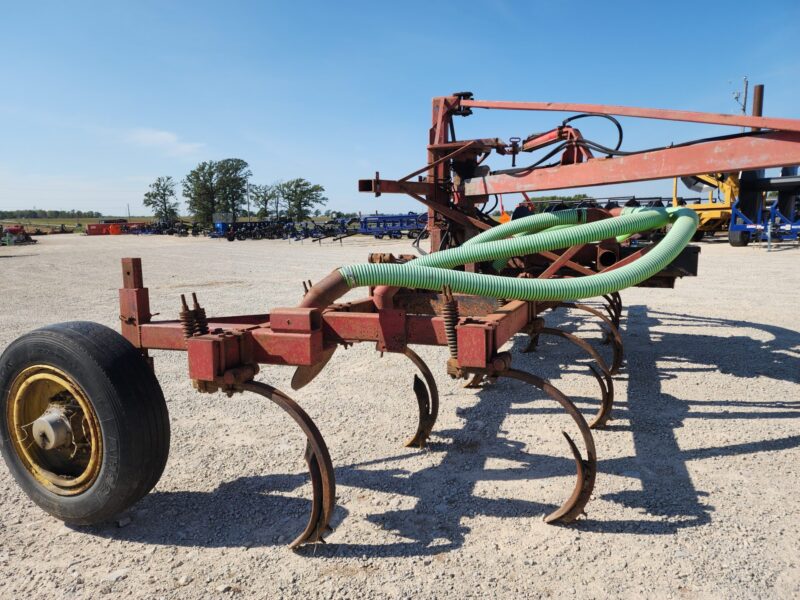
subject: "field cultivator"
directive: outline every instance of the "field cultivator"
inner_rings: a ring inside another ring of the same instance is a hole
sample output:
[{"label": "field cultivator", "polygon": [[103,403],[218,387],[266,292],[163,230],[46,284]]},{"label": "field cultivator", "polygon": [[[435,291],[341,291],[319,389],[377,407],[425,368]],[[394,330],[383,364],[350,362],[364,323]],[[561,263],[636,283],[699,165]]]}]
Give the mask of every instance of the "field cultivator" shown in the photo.
[{"label": "field cultivator", "polygon": [[[433,430],[440,406],[433,373],[412,348],[421,345],[447,348],[446,373],[477,387],[505,377],[532,386],[562,407],[579,433],[579,442],[564,434],[575,463],[576,481],[569,497],[546,517],[547,522],[573,522],[584,512],[597,476],[597,455],[591,429],[604,426],[613,413],[614,374],[623,366],[621,290],[630,286],[673,287],[676,278],[697,273],[698,249],[687,245],[697,229],[697,213],[684,207],[583,207],[535,212],[499,225],[487,215],[491,197],[537,191],[773,167],[800,160],[800,121],[612,106],[478,101],[467,92],[434,99],[426,164],[398,181],[376,177],[359,182],[359,190],[376,194],[405,193],[427,205],[431,252],[423,256],[371,254],[367,263],[340,267],[315,284],[303,283],[305,293],[298,306],[243,316],[208,316],[196,297],[180,299],[175,320],[154,320],[139,258],[124,258],[120,306],[121,336],[102,326],[84,322],[55,325],[31,332],[12,343],[0,359],[1,422],[4,458],[17,481],[44,510],[74,524],[103,521],[138,500],[156,484],[167,458],[169,426],[164,399],[152,369],[151,349],[181,351],[188,354],[188,374],[198,392],[255,393],[278,405],[292,417],[307,438],[306,459],[313,489],[309,522],[291,546],[324,540],[335,505],[335,473],[321,432],[299,405],[282,392],[255,379],[261,364],[293,366],[292,389],[300,389],[320,374],[337,349],[359,342],[374,343],[377,351],[404,354],[420,373],[412,379],[419,417],[406,445],[423,448]],[[543,335],[570,341],[592,360],[590,370],[599,387],[599,410],[587,419],[566,395],[541,377],[518,369],[503,345],[519,333],[528,337],[531,351]],[[577,118],[601,115],[618,124],[614,116],[666,119],[761,129],[637,152],[620,150],[621,140],[609,147],[584,138],[574,124]],[[497,138],[457,140],[454,121],[479,109],[566,111],[580,112],[549,131],[506,142]],[[602,351],[576,334],[551,326],[545,320],[554,310],[578,310],[602,324],[610,351]],[[657,230],[666,232],[658,243],[630,244],[631,238]],[[512,159],[511,168],[492,170],[484,163],[491,154]],[[353,288],[367,288],[363,298],[345,301],[341,298]],[[515,166],[522,155],[544,153],[528,166]]]}]

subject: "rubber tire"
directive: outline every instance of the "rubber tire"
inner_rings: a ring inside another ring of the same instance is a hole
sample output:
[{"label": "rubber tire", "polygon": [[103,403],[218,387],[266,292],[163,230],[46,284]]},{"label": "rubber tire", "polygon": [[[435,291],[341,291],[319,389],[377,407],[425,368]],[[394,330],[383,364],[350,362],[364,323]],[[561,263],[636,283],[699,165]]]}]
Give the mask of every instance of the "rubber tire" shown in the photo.
[{"label": "rubber tire", "polygon": [[750,241],[750,232],[748,231],[735,230],[733,231],[729,230],[728,234],[729,240],[730,245],[736,247],[743,247],[748,245]]},{"label": "rubber tire", "polygon": [[[7,466],[18,484],[35,503],[46,512],[70,524],[87,525],[105,521],[126,509],[147,494],[159,480],[166,465],[170,442],[169,416],[162,390],[153,372],[140,352],[116,331],[96,323],[79,321],[51,325],[31,332],[15,340],[0,357],[0,448]],[[60,496],[41,486],[22,464],[10,441],[6,417],[8,396],[12,382],[22,370],[37,364],[51,365],[68,374],[83,390],[94,408],[100,423],[103,445],[102,464],[96,480],[86,491],[74,496]]]},{"label": "rubber tire", "polygon": [[702,240],[705,236],[706,232],[701,230],[696,230],[691,239],[692,242],[698,242]]}]

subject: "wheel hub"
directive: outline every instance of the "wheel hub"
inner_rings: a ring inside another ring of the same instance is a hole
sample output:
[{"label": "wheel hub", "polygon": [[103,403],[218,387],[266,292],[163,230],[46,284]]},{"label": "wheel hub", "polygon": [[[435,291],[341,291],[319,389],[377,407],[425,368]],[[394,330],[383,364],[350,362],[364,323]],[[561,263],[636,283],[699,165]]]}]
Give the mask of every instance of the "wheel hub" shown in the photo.
[{"label": "wheel hub", "polygon": [[43,414],[33,422],[32,426],[33,440],[42,450],[52,450],[64,447],[73,444],[73,434],[71,424],[66,412],[65,407],[51,404]]},{"label": "wheel hub", "polygon": [[90,487],[98,476],[102,462],[102,439],[99,420],[85,392],[67,373],[48,365],[35,365],[24,370],[15,378],[10,389],[7,407],[7,420],[11,442],[24,467],[43,487],[58,495],[69,496],[80,494]]}]

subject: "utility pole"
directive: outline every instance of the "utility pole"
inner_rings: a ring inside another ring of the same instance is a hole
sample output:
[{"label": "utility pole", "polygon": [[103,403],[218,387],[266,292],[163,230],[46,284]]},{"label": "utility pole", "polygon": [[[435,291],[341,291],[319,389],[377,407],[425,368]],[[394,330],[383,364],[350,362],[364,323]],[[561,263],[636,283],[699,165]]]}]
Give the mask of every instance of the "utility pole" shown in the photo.
[{"label": "utility pole", "polygon": [[[740,107],[742,115],[746,115],[747,113],[748,94],[749,88],[749,81],[747,76],[744,76],[743,81],[743,92],[734,92],[733,95],[734,99]],[[742,131],[747,130],[743,126]]]}]

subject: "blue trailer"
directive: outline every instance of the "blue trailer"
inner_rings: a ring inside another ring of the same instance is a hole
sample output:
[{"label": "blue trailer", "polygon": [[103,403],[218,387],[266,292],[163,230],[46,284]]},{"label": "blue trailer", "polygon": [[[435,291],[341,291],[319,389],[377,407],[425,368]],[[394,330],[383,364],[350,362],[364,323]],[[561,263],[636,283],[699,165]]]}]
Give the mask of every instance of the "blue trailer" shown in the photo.
[{"label": "blue trailer", "polygon": [[378,239],[385,237],[398,239],[405,235],[411,240],[425,235],[428,216],[424,213],[420,214],[411,212],[406,214],[384,215],[373,215],[360,218],[358,234],[371,235]]}]

